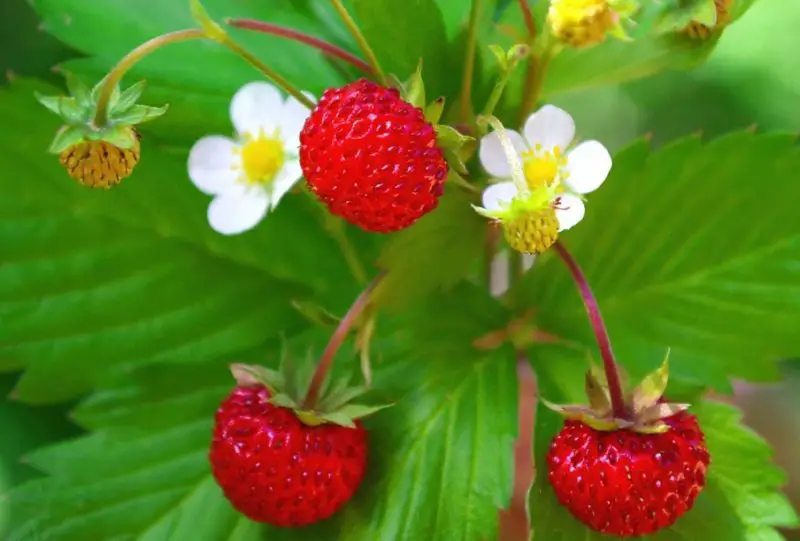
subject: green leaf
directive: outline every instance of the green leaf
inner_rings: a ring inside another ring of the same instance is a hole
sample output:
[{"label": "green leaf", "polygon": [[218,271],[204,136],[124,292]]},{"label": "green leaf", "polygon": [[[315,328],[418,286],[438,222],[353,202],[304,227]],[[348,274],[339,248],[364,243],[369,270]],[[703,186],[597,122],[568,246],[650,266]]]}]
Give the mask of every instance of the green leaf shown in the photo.
[{"label": "green leaf", "polygon": [[447,81],[447,59],[446,54],[447,38],[441,12],[433,0],[411,0],[403,2],[392,0],[353,0],[354,11],[360,27],[386,73],[395,75],[402,79],[409,77],[416,69],[421,59],[425,69],[425,85],[426,93],[431,96],[446,95]]},{"label": "green leaf", "polygon": [[680,0],[674,1],[666,5],[658,16],[654,25],[654,30],[658,33],[674,32],[683,29],[692,22],[696,21],[708,27],[713,27],[716,23],[717,18],[715,0],[684,0],[682,3]]},{"label": "green leaf", "polygon": [[[702,402],[689,410],[696,415],[705,434],[712,461],[708,473],[708,485],[698,498],[693,509],[688,512],[671,528],[653,536],[645,536],[640,539],[659,541],[694,541],[701,538],[710,541],[754,541],[783,539],[774,528],[797,525],[797,517],[790,504],[778,489],[786,482],[783,473],[771,463],[771,450],[765,442],[740,424],[740,415],[733,407],[712,402]],[[603,541],[608,538],[589,530],[557,502],[544,468],[540,468],[531,495],[530,506],[535,537],[549,541],[572,541],[576,539],[591,541]],[[574,401],[580,398],[580,385],[569,384],[569,375],[575,368],[568,363],[555,364],[550,356],[543,358],[533,357],[541,392],[560,401]],[[541,404],[537,409],[536,464],[543,464],[550,442],[563,424],[564,420]]]},{"label": "green leaf", "polygon": [[[491,322],[508,316],[497,302],[479,289],[464,286],[452,294],[434,299],[399,318],[380,339],[383,362],[376,367],[374,390],[397,401],[395,406],[364,419],[370,440],[369,471],[354,499],[330,520],[308,529],[263,531],[234,512],[210,477],[207,455],[214,411],[234,386],[222,361],[151,365],[120,375],[79,406],[73,417],[93,434],[34,453],[28,461],[49,476],[26,484],[11,494],[13,527],[4,541],[84,541],[88,539],[128,539],[184,541],[250,540],[337,540],[414,539],[480,541],[497,537],[497,509],[508,505],[512,487],[512,448],[516,436],[517,394],[515,355],[505,348],[488,354],[474,350],[469,343]],[[293,344],[318,345],[324,331],[296,337]],[[262,351],[237,353],[242,362],[253,363]],[[275,367],[280,350],[274,343],[265,365]],[[446,332],[433,332],[427,318],[442,322]]]},{"label": "green leaf", "polygon": [[482,244],[475,240],[482,238],[485,232],[486,222],[471,209],[469,200],[461,190],[451,188],[441,199],[437,209],[424,217],[415,225],[393,236],[384,249],[378,262],[379,266],[389,272],[375,293],[378,305],[400,305],[425,297],[434,291],[450,289],[472,270],[475,262],[482,252]]},{"label": "green leaf", "polygon": [[[264,79],[262,75],[244,61],[221,45],[195,39],[195,41],[166,46],[136,65],[126,76],[125,84],[147,78],[144,103],[171,103],[171,112],[159,122],[147,126],[145,132],[174,143],[190,143],[202,136],[212,133],[230,133],[232,129],[228,113],[230,100],[236,91],[247,82]],[[88,80],[100,80],[117,61],[138,45],[165,32],[195,27],[188,1],[138,0],[134,3],[121,0],[110,0],[99,3],[93,0],[37,0],[33,6],[41,17],[43,29],[88,57],[67,61],[61,68]],[[337,70],[329,59],[313,48],[284,38],[231,28],[232,37],[298,87],[319,97],[325,88],[342,84],[352,77],[348,71]],[[211,15],[219,20],[226,16],[260,19],[298,29],[324,39],[330,39],[335,34],[329,22],[336,19],[314,19],[302,12],[302,3],[296,0],[271,0],[264,2],[246,2],[232,6],[229,0],[207,0],[203,3]]]},{"label": "green leaf", "polygon": [[[800,187],[795,183],[782,183],[779,197],[765,197],[759,178],[786,179],[800,168],[800,151],[794,136],[740,132],[705,143],[693,136],[652,152],[645,143],[637,143],[616,155],[610,177],[600,189],[588,196],[587,219],[562,239],[584,270],[601,307],[619,361],[635,376],[634,381],[654,368],[652,360],[662,357],[664,348],[670,347],[670,386],[707,385],[723,391],[729,389],[729,377],[768,382],[779,375],[774,361],[795,356],[800,349],[800,313],[796,310],[800,302],[800,234],[793,226]],[[594,348],[594,339],[574,283],[560,261],[551,253],[539,259],[534,271],[524,278],[520,290],[523,305],[537,307],[540,328],[586,348]]]},{"label": "green leaf", "polygon": [[[306,197],[289,195],[254,231],[233,238],[213,233],[205,218],[210,199],[195,189],[186,176],[186,153],[162,151],[143,142],[142,158],[132,177],[116,189],[98,194],[71,181],[54,157],[48,157],[42,148],[56,128],[56,119],[37,105],[23,81],[18,79],[16,91],[0,91],[0,121],[5,125],[26,125],[27,129],[1,132],[0,168],[7,173],[0,178],[0,250],[3,254],[0,279],[0,372],[29,368],[16,387],[21,400],[53,403],[86,391],[109,374],[128,364],[156,363],[165,359],[193,362],[229,355],[236,350],[254,347],[305,326],[290,300],[312,294],[338,312],[351,303],[358,289],[337,246],[316,221],[318,216]],[[36,179],[36,190],[19,179]]]}]

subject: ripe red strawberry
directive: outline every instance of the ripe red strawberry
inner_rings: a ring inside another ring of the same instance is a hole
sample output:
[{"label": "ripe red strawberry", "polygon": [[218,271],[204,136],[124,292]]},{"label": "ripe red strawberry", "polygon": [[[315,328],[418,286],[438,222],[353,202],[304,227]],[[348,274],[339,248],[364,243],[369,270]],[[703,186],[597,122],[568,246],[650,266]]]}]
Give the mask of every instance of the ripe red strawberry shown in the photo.
[{"label": "ripe red strawberry", "polygon": [[567,416],[565,425],[552,442],[547,457],[548,478],[559,501],[579,520],[593,530],[622,537],[632,537],[650,534],[670,526],[692,507],[696,498],[705,486],[710,459],[703,433],[695,417],[685,412],[689,405],[667,403],[662,398],[667,382],[667,360],[660,368],[648,376],[633,390],[623,391],[619,401],[625,414],[613,415],[609,387],[604,375],[595,369],[586,374],[586,388],[591,406],[566,405],[557,406],[544,401],[551,408]]},{"label": "ripe red strawberry", "polygon": [[655,434],[640,434],[628,429],[609,431],[596,430],[579,421],[568,421],[553,441],[547,456],[548,476],[558,499],[577,518],[596,531],[621,537],[629,537],[649,534],[670,526],[682,515],[692,507],[697,496],[706,485],[706,473],[710,460],[703,435],[694,416],[682,412],[663,420],[670,428],[668,432]]},{"label": "ripe red strawberry", "polygon": [[426,120],[422,110],[402,99],[397,89],[384,87],[365,80],[360,80],[340,88],[326,90],[304,125],[300,138],[300,164],[309,187],[327,206],[332,213],[368,231],[386,233],[404,229],[437,206],[449,169],[442,150],[437,145],[437,135],[434,126]]},{"label": "ripe red strawberry", "polygon": [[[363,478],[367,464],[367,434],[360,421],[353,419],[380,409],[357,406],[360,415],[347,417],[344,403],[332,395],[330,400],[322,399],[313,412],[292,406],[294,399],[272,387],[274,382],[286,382],[285,377],[259,367],[233,365],[232,370],[239,384],[222,403],[217,411],[209,457],[214,478],[233,507],[254,521],[267,523],[279,527],[298,527],[312,524],[330,517],[352,498]],[[339,397],[352,398],[357,394],[339,386]],[[324,411],[339,412],[336,421],[330,420]],[[277,398],[282,405],[273,404]]]}]

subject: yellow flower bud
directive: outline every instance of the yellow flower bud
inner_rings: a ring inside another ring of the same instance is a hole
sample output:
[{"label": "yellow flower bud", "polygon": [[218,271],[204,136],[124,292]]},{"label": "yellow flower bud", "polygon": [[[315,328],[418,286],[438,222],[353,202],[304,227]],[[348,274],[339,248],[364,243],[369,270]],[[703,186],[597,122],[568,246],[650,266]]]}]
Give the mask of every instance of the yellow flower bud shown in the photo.
[{"label": "yellow flower bud", "polygon": [[540,254],[554,244],[558,237],[559,224],[553,207],[549,206],[539,210],[523,213],[503,223],[505,237],[510,246],[517,251],[529,254]]},{"label": "yellow flower bud", "polygon": [[592,46],[603,42],[606,36],[616,23],[615,14],[607,0],[552,0],[548,11],[547,20],[553,35],[561,41],[575,48],[583,48]]},{"label": "yellow flower bud", "polygon": [[682,32],[692,38],[702,40],[707,39],[714,30],[723,29],[730,21],[730,16],[729,9],[734,0],[714,0],[716,9],[716,24],[712,28],[695,21],[691,22]]},{"label": "yellow flower bud", "polygon": [[120,182],[131,174],[140,157],[140,144],[138,134],[134,131],[135,145],[128,149],[120,148],[104,140],[85,140],[75,144],[60,153],[59,161],[65,168],[69,175],[87,187],[108,189]]}]

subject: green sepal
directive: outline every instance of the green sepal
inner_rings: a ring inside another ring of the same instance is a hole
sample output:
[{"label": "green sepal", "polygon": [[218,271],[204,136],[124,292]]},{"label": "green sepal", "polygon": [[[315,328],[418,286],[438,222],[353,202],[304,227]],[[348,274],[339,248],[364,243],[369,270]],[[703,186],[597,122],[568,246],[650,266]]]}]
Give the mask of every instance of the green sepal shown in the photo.
[{"label": "green sepal", "polygon": [[422,78],[422,72],[423,62],[420,58],[416,70],[407,81],[403,82],[400,87],[403,99],[415,107],[424,110],[427,103],[424,82]]},{"label": "green sepal", "polygon": [[262,385],[268,388],[271,393],[278,394],[277,390],[285,387],[285,380],[282,374],[278,372],[259,365],[250,365],[239,363],[233,363],[229,368],[238,385],[248,387]]},{"label": "green sepal", "polygon": [[598,380],[594,372],[590,370],[585,373],[585,391],[591,408],[595,411],[602,415],[606,415],[610,413],[612,408],[608,388],[603,386]]},{"label": "green sepal", "polygon": [[[447,182],[471,192],[478,193],[480,192],[479,188],[473,185],[468,181],[455,169],[451,168],[448,173],[446,181]],[[475,208],[474,204],[472,208]]]},{"label": "green sepal", "polygon": [[683,30],[694,21],[713,29],[717,22],[717,12],[714,0],[673,0],[664,6],[663,10],[657,17],[653,25],[653,32],[657,35],[676,32]]},{"label": "green sepal", "polygon": [[438,124],[442,116],[446,100],[446,97],[439,97],[431,102],[425,109],[424,116],[427,121],[434,125]]},{"label": "green sepal", "polygon": [[599,431],[611,431],[633,427],[634,423],[629,421],[608,416],[604,416],[595,411],[590,406],[574,405],[561,405],[552,403],[541,397],[540,399],[544,405],[569,420],[577,420]]},{"label": "green sepal", "polygon": [[34,96],[43,106],[60,117],[68,124],[76,125],[84,123],[86,119],[85,110],[81,107],[76,99],[72,97],[60,96],[45,96],[35,91]]},{"label": "green sepal", "polygon": [[110,116],[110,123],[117,125],[137,125],[157,118],[165,114],[168,109],[168,105],[164,105],[160,107],[155,107],[140,105],[133,105],[124,111]]},{"label": "green sepal", "polygon": [[456,151],[460,150],[465,145],[475,140],[473,137],[464,135],[454,128],[450,126],[441,124],[436,125],[437,141],[440,147],[444,149]]},{"label": "green sepal", "polygon": [[128,149],[133,148],[137,141],[137,136],[131,127],[126,125],[121,125],[103,131],[91,138],[100,139],[109,143],[121,149]]},{"label": "green sepal", "polygon": [[687,410],[690,408],[690,404],[671,403],[662,403],[658,404],[655,404],[641,411],[637,417],[638,423],[645,425],[670,417],[676,414]]},{"label": "green sepal", "polygon": [[223,27],[212,19],[202,4],[200,0],[190,0],[190,8],[191,16],[200,27],[208,38],[219,43],[223,43],[227,41],[228,37]]},{"label": "green sepal", "polygon": [[665,358],[662,364],[654,371],[646,376],[633,390],[631,396],[633,412],[638,413],[657,404],[664,394],[668,383],[669,365],[669,351],[668,349]]},{"label": "green sepal", "polygon": [[64,76],[67,89],[70,95],[74,97],[79,106],[83,108],[88,108],[92,106],[91,91],[89,87],[72,72],[65,72]]},{"label": "green sepal", "polygon": [[109,115],[113,117],[114,116],[122,113],[133,107],[141,96],[146,85],[146,81],[143,80],[136,83],[121,93],[116,101],[109,110]]},{"label": "green sepal", "polygon": [[54,154],[59,154],[72,146],[85,140],[84,130],[77,126],[62,126],[56,134],[47,151]]},{"label": "green sepal", "polygon": [[303,301],[295,299],[291,301],[291,306],[310,322],[321,327],[334,327],[339,324],[340,318],[331,313],[324,308],[310,301]]}]

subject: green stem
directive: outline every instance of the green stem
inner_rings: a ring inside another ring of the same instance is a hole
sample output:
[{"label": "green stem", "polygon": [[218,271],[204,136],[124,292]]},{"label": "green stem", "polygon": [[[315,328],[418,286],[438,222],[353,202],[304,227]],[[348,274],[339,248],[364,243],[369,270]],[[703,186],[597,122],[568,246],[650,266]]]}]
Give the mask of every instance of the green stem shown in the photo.
[{"label": "green stem", "polygon": [[[544,49],[540,53],[536,53],[532,55],[529,61],[524,86],[522,102],[519,113],[518,125],[522,125],[525,120],[533,111],[536,106],[541,90],[544,79],[544,75],[547,68],[552,57],[552,52],[549,46],[545,45]],[[546,32],[542,39],[547,39]]]},{"label": "green stem", "polygon": [[472,106],[472,85],[473,81],[477,46],[477,37],[478,21],[482,6],[482,0],[473,0],[471,9],[466,46],[465,63],[463,73],[460,116],[462,123],[469,123]]},{"label": "green stem", "polygon": [[285,79],[271,68],[262,62],[254,55],[245,49],[240,45],[226,36],[219,42],[241,57],[268,78],[270,79],[292,96],[299,102],[309,109],[313,109],[316,104]]},{"label": "green stem", "polygon": [[380,272],[356,299],[340,322],[330,339],[322,354],[302,404],[302,410],[313,411],[319,398],[319,394],[331,367],[335,356],[352,327],[371,302],[372,294],[385,276],[385,272]]},{"label": "green stem", "polygon": [[111,98],[115,89],[127,71],[149,54],[165,45],[195,39],[206,39],[206,34],[200,29],[186,29],[168,33],[148,40],[131,51],[120,60],[104,78],[98,97],[93,123],[96,128],[104,127],[108,121],[108,110]]},{"label": "green stem", "polygon": [[495,108],[499,102],[511,73],[512,70],[506,70],[498,79],[486,103],[482,114],[485,116],[489,116],[493,114]]},{"label": "green stem", "polygon": [[358,26],[348,12],[341,0],[331,0],[331,2],[341,18],[354,38],[367,59],[379,81],[383,84],[387,84],[386,77],[380,65],[374,52]]}]

